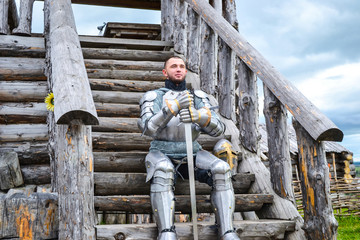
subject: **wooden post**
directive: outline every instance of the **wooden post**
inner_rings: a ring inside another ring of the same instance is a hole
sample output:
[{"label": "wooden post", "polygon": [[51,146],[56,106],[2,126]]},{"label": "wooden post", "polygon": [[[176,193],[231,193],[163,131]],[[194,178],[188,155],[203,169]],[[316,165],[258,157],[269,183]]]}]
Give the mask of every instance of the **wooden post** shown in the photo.
[{"label": "wooden post", "polygon": [[17,154],[14,152],[1,152],[0,155],[0,189],[3,190],[7,190],[21,185],[24,183]]},{"label": "wooden post", "polygon": [[201,21],[201,38],[200,61],[200,75],[201,83],[200,85],[202,90],[211,95],[215,95],[216,91],[217,79],[217,66],[216,35],[212,29],[205,21]]},{"label": "wooden post", "polygon": [[35,0],[20,0],[20,18],[18,26],[11,32],[15,35],[19,35],[30,36],[31,34],[32,13],[33,8],[33,4]]},{"label": "wooden post", "polygon": [[5,35],[9,33],[8,17],[9,11],[9,0],[3,0],[1,1],[0,2],[0,34],[1,34]]},{"label": "wooden post", "polygon": [[17,27],[19,23],[19,18],[18,14],[15,0],[9,0],[9,8],[8,23],[11,31]]},{"label": "wooden post", "polygon": [[[284,77],[257,51],[218,13],[210,6],[206,0],[185,0],[202,18],[205,22],[211,26],[214,30],[235,52],[244,62],[267,86],[271,90],[293,115],[311,135],[315,140],[341,141],[343,137],[343,133],[334,123],[323,114],[299,91]],[[202,46],[203,48],[207,46]]]},{"label": "wooden post", "polygon": [[326,159],[326,154],[324,148],[324,143],[314,140],[301,125],[301,124],[294,119],[293,124],[296,131],[299,156],[299,163],[301,186],[303,198],[304,214],[304,219],[305,221],[303,229],[304,229],[308,239],[336,239],[336,234],[338,225],[333,213],[330,195],[330,186],[329,171]]},{"label": "wooden post", "polygon": [[280,196],[291,201],[296,207],[296,203],[292,185],[292,169],[289,144],[287,122],[287,111],[285,107],[264,84],[264,109],[263,111],[265,116],[268,142],[268,154],[270,166],[271,181],[274,191]]},{"label": "wooden post", "polygon": [[47,0],[50,4],[44,4],[49,8],[44,11],[49,11],[48,24],[48,35],[46,44],[48,53],[50,60],[51,75],[53,87],[55,107],[54,113],[55,115],[55,120],[57,124],[68,124],[74,119],[80,119],[86,125],[98,125],[98,119],[86,71],[81,48],[78,35],[76,31],[75,22],[71,6],[71,0]]},{"label": "wooden post", "polygon": [[187,9],[188,13],[188,38],[187,43],[188,41],[187,54],[187,68],[193,72],[198,73],[199,73],[200,55],[200,39],[201,29],[200,27],[201,19],[199,16],[192,8],[188,7]]},{"label": "wooden post", "polygon": [[175,13],[175,9],[174,0],[161,0],[161,28],[162,26],[161,33],[161,39],[164,41],[173,41],[174,37],[173,38],[174,31],[174,27],[175,23],[174,21]]},{"label": "wooden post", "polygon": [[240,141],[243,146],[248,150],[254,153],[257,153],[258,147],[258,134],[258,103],[256,77],[254,73],[242,62],[238,65],[239,77],[239,125]]},{"label": "wooden post", "polygon": [[334,172],[335,183],[337,184],[337,177],[336,164],[335,157],[335,153],[331,153],[332,157],[332,161]]},{"label": "wooden post", "polygon": [[178,53],[182,54],[186,59],[187,51],[187,40],[188,20],[187,13],[188,3],[183,0],[175,0],[175,9],[177,12],[174,17],[175,19],[174,41],[174,50]]},{"label": "wooden post", "polygon": [[[219,41],[219,51],[218,82],[218,86],[221,86],[218,88],[219,94],[219,111],[222,116],[228,119],[236,120],[235,119],[235,59],[236,55],[226,43],[220,38]],[[224,18],[237,30],[238,25],[236,17],[236,10],[235,1],[229,0],[224,0],[222,8],[220,10],[223,14]]]},{"label": "wooden post", "polygon": [[59,197],[58,203],[59,205],[59,239],[78,239],[86,240],[90,239],[95,240],[95,213],[93,197],[94,195],[93,160],[92,148],[91,127],[83,125],[83,123],[77,120],[73,120],[69,125],[58,125],[56,140],[57,145],[56,152],[57,159],[55,168],[57,177],[57,189]]}]

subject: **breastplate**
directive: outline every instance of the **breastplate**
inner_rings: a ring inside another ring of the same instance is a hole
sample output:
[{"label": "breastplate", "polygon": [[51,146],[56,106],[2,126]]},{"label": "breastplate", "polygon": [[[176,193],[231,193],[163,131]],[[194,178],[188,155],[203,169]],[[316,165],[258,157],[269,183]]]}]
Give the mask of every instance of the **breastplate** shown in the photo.
[{"label": "breastplate", "polygon": [[[164,129],[158,133],[157,137],[156,135],[156,140],[170,141],[179,142],[185,142],[185,130],[184,123],[180,122],[180,118],[178,114],[172,118]],[[162,106],[166,106],[165,100],[171,100],[175,99],[178,95],[182,93],[182,92],[175,91],[169,90],[163,97]],[[199,137],[200,133],[197,129],[196,125],[192,123],[192,137],[194,142],[198,137]]]}]

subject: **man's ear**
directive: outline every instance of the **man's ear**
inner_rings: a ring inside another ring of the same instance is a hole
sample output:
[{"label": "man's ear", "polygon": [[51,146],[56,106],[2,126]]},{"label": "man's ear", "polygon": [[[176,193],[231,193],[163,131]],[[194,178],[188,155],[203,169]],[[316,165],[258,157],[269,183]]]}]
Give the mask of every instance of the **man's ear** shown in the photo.
[{"label": "man's ear", "polygon": [[164,68],[162,71],[162,72],[164,76],[168,77],[167,72]]}]

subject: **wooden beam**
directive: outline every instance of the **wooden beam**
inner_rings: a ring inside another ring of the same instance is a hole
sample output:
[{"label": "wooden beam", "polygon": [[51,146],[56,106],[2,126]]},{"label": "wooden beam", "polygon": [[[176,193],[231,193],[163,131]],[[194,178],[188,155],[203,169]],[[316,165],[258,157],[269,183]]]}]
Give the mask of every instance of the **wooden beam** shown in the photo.
[{"label": "wooden beam", "polygon": [[129,8],[143,9],[154,10],[160,10],[160,0],[130,0],[132,1],[124,0],[100,0],[102,1],[96,0],[72,0],[72,3],[77,4],[97,5],[100,6],[120,7]]},{"label": "wooden beam", "polygon": [[17,27],[11,32],[15,35],[17,35],[30,36],[31,34],[32,16],[33,4],[35,0],[21,0],[20,3],[20,14],[19,23]]},{"label": "wooden beam", "polygon": [[315,140],[340,141],[343,139],[343,132],[328,118],[318,109],[290,82],[283,76],[255,49],[218,13],[208,4],[206,0],[186,0],[193,9],[203,18],[205,22],[211,26],[214,30],[235,52],[244,62],[266,85],[300,123]]},{"label": "wooden beam", "polygon": [[42,123],[46,123],[47,112],[45,103],[29,102],[25,103],[9,102],[0,103],[0,124],[27,124],[31,123],[35,124]]},{"label": "wooden beam", "polygon": [[0,144],[0,150],[1,152],[12,151],[17,153],[19,158],[20,164],[37,164],[48,163],[49,161],[49,156],[47,148],[47,141],[35,141],[37,142],[29,141],[25,141],[21,142],[4,142]]},{"label": "wooden beam", "polygon": [[45,4],[45,11],[48,12],[48,31],[46,31],[47,50],[50,57],[49,71],[51,74],[52,90],[54,94],[55,109],[54,110],[56,124],[68,124],[73,120],[77,119],[82,121],[85,125],[98,125],[97,115],[89,84],[79,40],[76,28],[70,0],[48,0],[49,4]]},{"label": "wooden beam", "polygon": [[23,184],[24,183],[22,174],[20,170],[20,166],[18,157],[16,153],[14,152],[0,152],[0,189],[3,190],[7,190],[11,188],[17,187]]},{"label": "wooden beam", "polygon": [[16,5],[16,1],[14,0],[9,0],[9,10],[8,21],[9,27],[11,31],[18,26],[19,22],[19,17]]},{"label": "wooden beam", "polygon": [[8,17],[9,9],[9,0],[4,0],[0,2],[0,34],[5,34],[5,35],[9,33]]},{"label": "wooden beam", "polygon": [[187,12],[188,4],[183,0],[175,0],[175,9],[177,12],[174,17],[175,26],[174,35],[174,49],[177,53],[182,54],[185,58],[186,60],[187,56],[187,50],[188,38],[187,40],[188,20]]},{"label": "wooden beam", "polygon": [[188,41],[187,56],[187,68],[193,72],[198,73],[199,73],[200,57],[200,46],[201,32],[201,28],[199,27],[201,22],[201,19],[197,13],[190,7],[188,7],[188,28],[187,33],[188,31],[188,36],[187,43]]}]

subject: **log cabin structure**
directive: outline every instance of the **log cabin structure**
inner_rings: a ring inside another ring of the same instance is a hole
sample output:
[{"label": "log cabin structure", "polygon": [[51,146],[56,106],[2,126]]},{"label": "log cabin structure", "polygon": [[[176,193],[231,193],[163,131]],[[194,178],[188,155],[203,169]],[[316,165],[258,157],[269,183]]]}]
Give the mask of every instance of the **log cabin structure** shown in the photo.
[{"label": "log cabin structure", "polygon": [[[190,88],[201,89],[209,94],[213,102],[219,105],[219,113],[227,128],[223,138],[229,139],[240,154],[234,170],[234,184],[236,203],[235,228],[241,239],[336,239],[337,222],[334,217],[329,191],[330,187],[329,172],[323,141],[342,141],[343,132],[307,99],[237,32],[235,0],[134,0],[130,1],[116,0],[44,0],[44,36],[31,35],[31,11],[34,0],[20,0],[20,15],[16,10],[15,0],[2,0],[0,5],[0,142],[0,172],[2,181],[0,196],[0,239],[155,239],[157,235],[155,224],[149,221],[151,212],[148,186],[145,182],[144,158],[147,153],[151,139],[141,136],[136,123],[139,116],[138,101],[146,91],[162,87],[164,78],[161,72],[164,60],[169,56],[180,55],[186,58],[189,71],[187,79]],[[71,3],[159,10],[161,14],[161,27],[110,23],[105,31],[108,37],[78,36],[76,29]],[[296,160],[303,197],[304,218],[297,212],[292,184],[292,168],[287,127],[287,110],[293,115],[299,155]],[[268,138],[268,153],[269,169],[262,163],[259,138],[257,79],[264,83],[266,129]],[[177,200],[176,211],[180,214],[190,214],[189,182],[178,180],[175,192]],[[105,225],[97,221],[96,212],[125,212],[128,224]],[[198,213],[211,213],[208,187],[198,183],[196,186]],[[213,222],[199,222],[200,239],[217,239]],[[179,239],[193,239],[190,223],[177,222],[176,226]],[[54,93],[55,112],[47,111],[43,100],[50,91]],[[200,142],[206,150],[211,150],[218,139],[201,135]]]}]

